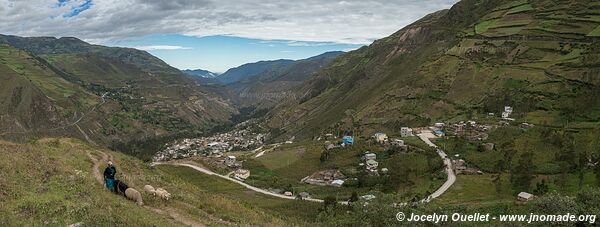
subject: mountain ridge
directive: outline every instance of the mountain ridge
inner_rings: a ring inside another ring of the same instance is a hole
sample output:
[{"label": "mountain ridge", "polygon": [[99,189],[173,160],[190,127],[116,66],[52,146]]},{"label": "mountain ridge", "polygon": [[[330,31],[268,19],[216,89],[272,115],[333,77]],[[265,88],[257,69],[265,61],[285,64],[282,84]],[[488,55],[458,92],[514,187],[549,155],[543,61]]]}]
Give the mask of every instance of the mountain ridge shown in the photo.
[{"label": "mountain ridge", "polygon": [[192,76],[197,76],[205,78],[214,78],[219,76],[220,75],[219,73],[215,73],[207,70],[199,69],[184,69],[186,70],[181,70],[184,74]]},{"label": "mountain ridge", "polygon": [[[568,5],[580,10],[567,10],[555,2],[542,0],[528,1],[481,1],[463,0],[450,9],[433,13],[409,25],[390,36],[376,41],[372,44],[346,54],[305,82],[294,92],[297,98],[280,104],[270,113],[267,122],[273,128],[282,129],[291,134],[310,138],[326,131],[342,130],[359,132],[376,123],[390,130],[398,130],[402,126],[423,126],[433,122],[455,119],[466,120],[467,116],[484,115],[490,112],[499,112],[504,105],[512,105],[518,110],[517,115],[524,121],[559,125],[574,117],[583,124],[593,124],[599,120],[593,116],[599,105],[586,98],[597,91],[598,79],[593,73],[598,71],[597,55],[593,50],[599,39],[588,34],[600,25],[600,21],[594,19],[596,11],[580,1],[570,1]],[[585,108],[573,116],[567,116],[570,109],[580,109],[584,107],[569,107],[567,103],[585,103],[593,109]],[[556,33],[554,29],[560,25],[564,32]],[[569,24],[570,30],[559,23]]]},{"label": "mountain ridge", "polygon": [[[41,37],[28,38],[0,35],[0,42],[3,46],[2,58],[5,71],[10,78],[25,78],[32,81],[27,91],[41,90],[42,94],[34,96],[36,101],[28,101],[28,103],[41,102],[63,112],[54,116],[54,124],[48,120],[34,125],[21,122],[5,122],[0,125],[3,129],[19,129],[12,134],[8,133],[1,136],[7,139],[25,140],[42,136],[70,136],[83,139],[107,146],[134,140],[149,139],[183,133],[197,133],[228,122],[230,116],[237,111],[234,106],[206,87],[195,84],[191,78],[157,58],[144,51],[129,48],[107,47],[89,44],[75,38],[63,38]],[[6,97],[15,97],[22,88],[22,82],[16,81],[5,85],[7,91],[13,91]],[[5,119],[16,119],[25,113],[6,113]],[[62,126],[58,129],[51,131],[37,129],[52,128],[52,124]],[[44,95],[51,98],[45,100]]]}]

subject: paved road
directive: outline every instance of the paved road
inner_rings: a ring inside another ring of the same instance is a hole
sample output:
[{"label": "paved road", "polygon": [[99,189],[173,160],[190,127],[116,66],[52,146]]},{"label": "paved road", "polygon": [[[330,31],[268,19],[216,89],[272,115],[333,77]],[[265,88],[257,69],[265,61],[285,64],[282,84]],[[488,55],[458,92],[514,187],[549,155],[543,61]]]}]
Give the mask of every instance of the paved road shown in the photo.
[{"label": "paved road", "polygon": [[[164,163],[156,162],[151,164],[151,166],[160,165],[168,165],[183,166],[188,167],[205,174],[210,175],[216,176],[238,184],[243,186],[248,189],[259,193],[284,199],[294,200],[297,198],[294,196],[286,196],[281,194],[270,192],[270,191],[255,187],[227,176],[216,173],[212,171],[195,165],[184,163]],[[320,202],[324,201],[320,199],[306,198],[305,201]],[[343,204],[347,204],[347,202],[339,202]]]},{"label": "paved road", "polygon": [[446,182],[439,188],[429,196],[420,202],[430,202],[431,200],[440,196],[445,192],[453,185],[456,180],[456,176],[452,168],[452,164],[451,159],[447,156],[443,150],[442,150],[436,145],[430,141],[430,138],[436,138],[431,132],[427,132],[418,134],[417,135],[420,139],[430,146],[435,148],[439,156],[442,158],[445,165],[445,169],[448,176]]}]

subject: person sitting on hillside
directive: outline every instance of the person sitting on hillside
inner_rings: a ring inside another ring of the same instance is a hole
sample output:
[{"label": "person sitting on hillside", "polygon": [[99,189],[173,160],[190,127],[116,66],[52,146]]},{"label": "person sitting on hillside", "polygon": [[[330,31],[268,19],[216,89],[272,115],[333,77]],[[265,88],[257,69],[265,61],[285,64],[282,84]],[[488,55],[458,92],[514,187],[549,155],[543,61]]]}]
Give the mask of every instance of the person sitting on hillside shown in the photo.
[{"label": "person sitting on hillside", "polygon": [[106,187],[111,191],[115,192],[115,188],[114,181],[115,181],[116,169],[111,161],[109,161],[107,166],[104,171],[104,179]]}]

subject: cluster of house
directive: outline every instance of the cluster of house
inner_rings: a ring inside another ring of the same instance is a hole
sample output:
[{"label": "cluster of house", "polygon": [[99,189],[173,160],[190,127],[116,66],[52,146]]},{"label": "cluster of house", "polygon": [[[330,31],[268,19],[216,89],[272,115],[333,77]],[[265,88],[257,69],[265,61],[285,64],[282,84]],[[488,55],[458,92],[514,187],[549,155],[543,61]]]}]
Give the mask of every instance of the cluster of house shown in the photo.
[{"label": "cluster of house", "polygon": [[[343,147],[353,145],[354,143],[354,139],[352,136],[348,136],[348,135],[342,137],[341,141],[336,142],[332,142],[328,140],[324,142],[324,148],[327,150],[331,150],[331,149]],[[328,138],[332,138],[334,139],[338,137],[332,136],[330,137],[325,137]],[[330,134],[325,134],[328,135],[332,135]],[[320,141],[320,136],[319,139]]]},{"label": "cluster of house", "polygon": [[454,133],[454,135],[460,136],[465,138],[471,141],[480,141],[487,140],[488,136],[488,132],[492,129],[492,126],[487,125],[478,123],[472,120],[467,121],[461,121],[457,123],[449,125],[447,128],[447,130]]},{"label": "cluster of house", "polygon": [[154,161],[164,161],[201,155],[208,156],[220,156],[225,152],[233,150],[246,150],[253,149],[262,145],[265,139],[266,134],[254,133],[247,129],[241,129],[225,133],[217,134],[213,136],[190,139],[186,139],[167,145],[165,149],[157,153],[153,158]]},{"label": "cluster of house", "polygon": [[385,133],[381,132],[377,132],[371,137],[375,142],[380,144],[383,145],[389,145],[401,148],[401,150],[406,151],[408,150],[408,146],[406,144],[405,146],[404,140],[398,139],[390,139]]},{"label": "cluster of house", "polygon": [[324,171],[320,171],[313,173],[313,174],[302,179],[301,182],[309,184],[324,186],[330,186],[341,187],[345,182],[346,176],[343,174],[338,170],[322,170]]}]

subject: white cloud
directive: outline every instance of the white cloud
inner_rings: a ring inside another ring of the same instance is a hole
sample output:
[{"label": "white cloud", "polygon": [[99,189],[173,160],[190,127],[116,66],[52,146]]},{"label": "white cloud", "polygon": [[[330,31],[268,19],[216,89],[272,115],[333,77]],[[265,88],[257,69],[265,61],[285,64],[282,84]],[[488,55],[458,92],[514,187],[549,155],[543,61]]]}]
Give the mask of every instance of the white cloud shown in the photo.
[{"label": "white cloud", "polygon": [[130,47],[136,49],[148,51],[151,50],[178,50],[193,49],[189,47],[178,46],[164,45],[150,45],[148,46],[138,46]]},{"label": "white cloud", "polygon": [[0,33],[28,36],[75,36],[94,43],[101,43],[152,34],[182,34],[199,36],[220,35],[227,35],[270,40],[294,40],[306,42],[323,42],[367,44],[376,39],[387,36],[427,14],[448,7],[459,0],[347,0],[343,1],[309,0],[290,1],[286,0],[264,0],[259,2],[246,0],[230,0],[226,1],[210,0],[94,0],[92,6],[75,17],[65,18],[61,17],[73,7],[79,6],[84,0],[68,0],[66,7],[56,7],[58,1],[38,0],[19,1],[7,0],[0,0]]}]

